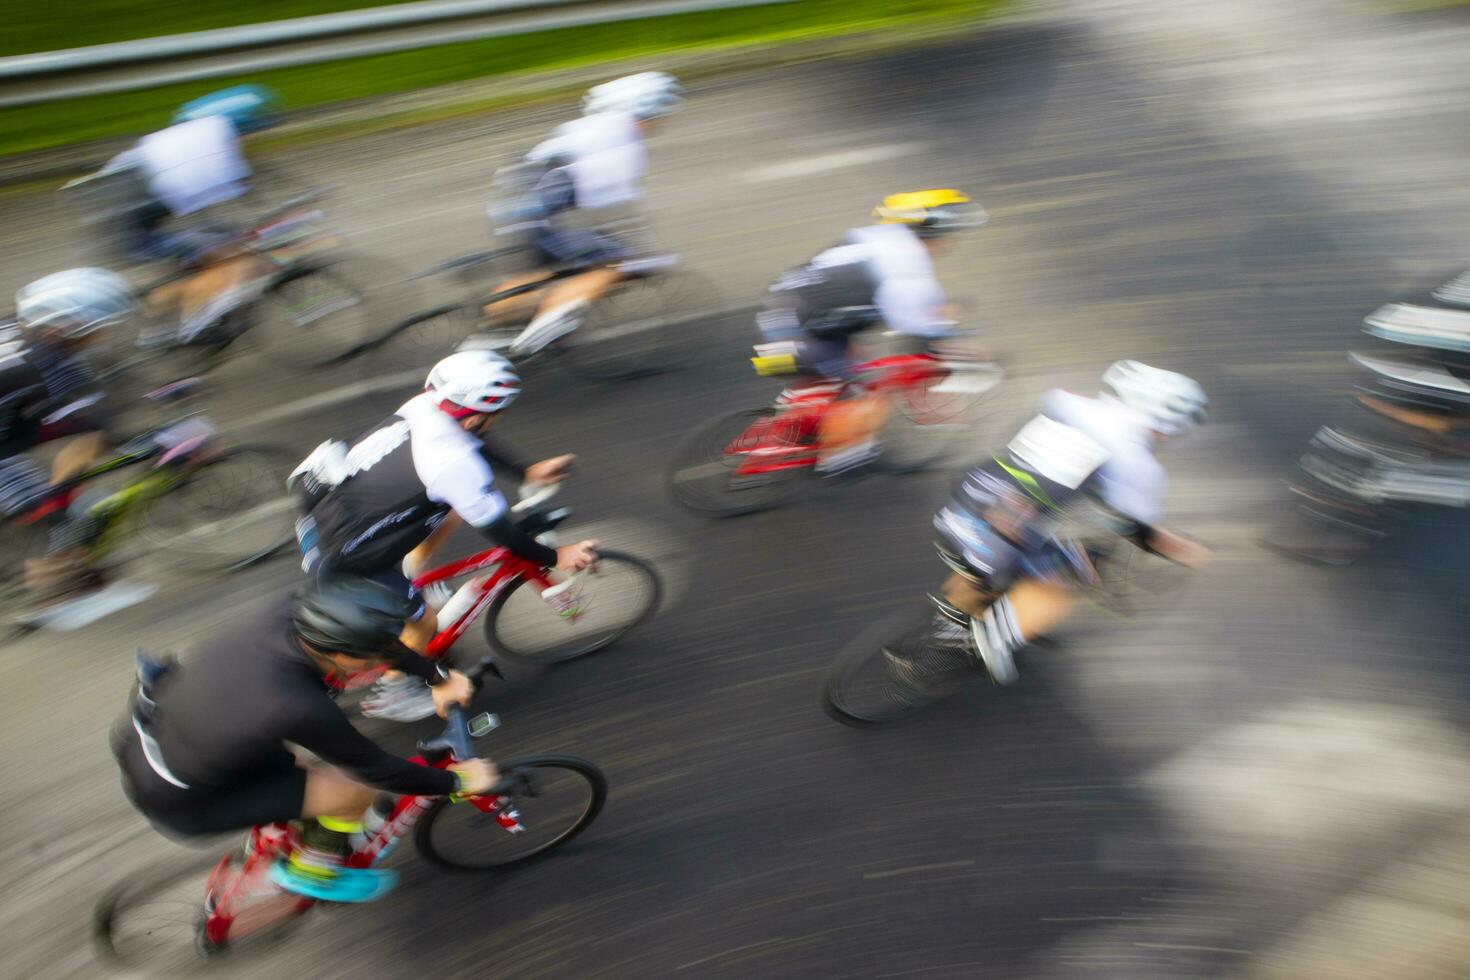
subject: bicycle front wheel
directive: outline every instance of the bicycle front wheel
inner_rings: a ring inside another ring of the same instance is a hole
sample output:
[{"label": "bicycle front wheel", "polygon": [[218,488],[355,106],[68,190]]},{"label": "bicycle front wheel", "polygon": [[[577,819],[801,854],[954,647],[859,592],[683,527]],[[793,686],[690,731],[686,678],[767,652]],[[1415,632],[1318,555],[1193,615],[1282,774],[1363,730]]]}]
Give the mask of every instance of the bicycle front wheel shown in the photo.
[{"label": "bicycle front wheel", "polygon": [[934,609],[927,604],[889,615],[860,635],[839,653],[826,679],[822,695],[823,710],[836,721],[856,727],[872,727],[896,722],[954,693],[975,669],[973,660],[965,649],[938,647],[932,640]]},{"label": "bicycle front wheel", "polygon": [[882,453],[876,465],[887,472],[906,473],[922,471],[942,461],[969,433],[976,420],[978,406],[988,392],[1002,381],[1003,371],[999,366],[975,364],[960,372],[935,374],[918,383],[893,392],[891,396],[891,409],[881,432]]},{"label": "bicycle front wheel", "polygon": [[607,798],[607,781],[600,769],[589,761],[570,755],[539,755],[500,764],[502,775],[518,779],[519,787],[499,797],[503,813],[512,814],[520,829],[514,832],[501,825],[494,813],[486,813],[469,803],[453,803],[443,798],[433,803],[415,827],[415,844],[426,859],[442,867],[467,871],[492,871],[527,862],[562,846],[584,831],[598,815]]},{"label": "bicycle front wheel", "polygon": [[637,557],[609,550],[600,554],[595,569],[583,573],[578,584],[580,613],[573,619],[563,618],[523,580],[510,584],[497,596],[486,613],[485,632],[492,651],[509,657],[553,663],[576,659],[605,649],[649,618],[658,606],[662,592],[660,580],[652,567]]},{"label": "bicycle front wheel", "polygon": [[[800,476],[815,460],[816,448],[800,434],[795,423],[780,419],[775,408],[767,408],[729,413],[694,431],[676,447],[666,480],[672,498],[687,510],[709,517],[729,517],[761,511],[780,504],[797,489]],[[810,463],[756,474],[736,472],[757,451],[773,464],[809,456]]]},{"label": "bicycle front wheel", "polygon": [[191,567],[214,570],[241,568],[265,559],[285,548],[292,541],[296,509],[285,488],[286,477],[298,462],[298,454],[281,447],[258,445],[228,448],[209,459],[190,466],[177,484],[151,504],[144,516],[143,533],[150,543]]},{"label": "bicycle front wheel", "polygon": [[367,285],[356,282],[337,266],[308,264],[289,269],[272,285],[260,302],[255,330],[263,355],[275,363],[291,367],[318,367],[342,360],[363,349],[372,338],[374,318]]}]

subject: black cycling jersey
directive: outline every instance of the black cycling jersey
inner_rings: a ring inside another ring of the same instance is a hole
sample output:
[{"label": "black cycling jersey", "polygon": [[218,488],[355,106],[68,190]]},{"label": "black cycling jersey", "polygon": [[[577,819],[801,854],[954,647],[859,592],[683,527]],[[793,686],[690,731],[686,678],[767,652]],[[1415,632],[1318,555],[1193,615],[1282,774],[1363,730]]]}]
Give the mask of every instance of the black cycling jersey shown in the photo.
[{"label": "black cycling jersey", "polygon": [[[431,499],[415,466],[411,429],[401,415],[393,414],[354,442],[354,446],[375,446],[365,465],[339,484],[305,499],[305,509],[315,523],[320,554],[329,566],[340,571],[364,574],[394,567],[450,513],[451,505]],[[555,553],[520,532],[505,514],[479,529],[518,553],[544,564],[555,564]],[[524,474],[525,466],[503,447],[485,445],[480,453],[489,464]]]},{"label": "black cycling jersey", "polygon": [[[832,263],[815,260],[787,271],[769,288],[765,310],[758,315],[763,331],[773,335],[793,326],[816,338],[839,338],[862,330],[877,323],[876,293],[879,283],[870,262],[863,257],[853,261]],[[835,254],[837,249],[853,243],[850,237],[819,254],[819,258]]]},{"label": "black cycling jersey", "polygon": [[[156,719],[149,725],[167,769],[194,792],[221,790],[259,778],[263,774],[296,765],[284,743],[292,742],[382,790],[398,794],[445,795],[457,789],[456,777],[450,772],[418,765],[389,753],[355,729],[337,705],[321,673],[298,645],[291,623],[294,595],[273,598],[209,646],[202,654],[171,670],[158,687]],[[433,667],[424,660],[422,670],[430,673]],[[404,668],[419,673],[412,661]]]},{"label": "black cycling jersey", "polygon": [[94,372],[83,355],[23,334],[20,327],[13,322],[0,324],[0,458],[17,455],[49,439],[102,428],[101,421],[92,406],[101,400]]}]

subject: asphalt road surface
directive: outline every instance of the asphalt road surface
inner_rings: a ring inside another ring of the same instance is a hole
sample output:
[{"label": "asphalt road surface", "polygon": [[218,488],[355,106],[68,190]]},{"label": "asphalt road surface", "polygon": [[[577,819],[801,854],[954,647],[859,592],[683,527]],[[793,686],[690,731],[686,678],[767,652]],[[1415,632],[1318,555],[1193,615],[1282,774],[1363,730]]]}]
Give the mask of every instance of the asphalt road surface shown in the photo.
[{"label": "asphalt road surface", "polygon": [[[534,457],[574,450],[582,465],[566,497],[589,532],[657,562],[671,589],[660,615],[614,651],[552,672],[516,671],[481,697],[505,722],[486,744],[494,756],[566,750],[597,760],[612,781],[609,807],[585,836],[547,861],[495,879],[440,873],[399,850],[400,890],[372,907],[318,914],[283,947],[219,965],[219,975],[620,977],[674,976],[1166,977],[1240,974],[1309,916],[1470,806],[1447,786],[1464,774],[1456,611],[1433,597],[1464,574],[1454,530],[1386,565],[1335,573],[1281,564],[1251,543],[1278,511],[1280,469],[1337,402],[1345,347],[1363,313],[1447,272],[1401,250],[1421,212],[1350,200],[1312,167],[1305,151],[1223,113],[1209,84],[1167,85],[1104,26],[1062,16],[918,51],[743,75],[703,84],[653,148],[652,201],[663,237],[712,283],[711,309],[749,306],[772,276],[833,239],[886,192],[929,184],[968,188],[989,208],[993,222],[946,257],[940,272],[1012,371],[956,467],[1022,422],[1048,386],[1087,389],[1110,360],[1133,355],[1195,374],[1212,394],[1212,424],[1168,449],[1176,523],[1217,547],[1217,560],[1183,589],[1127,621],[1086,614],[1006,692],[978,690],[908,726],[871,734],[835,726],[817,708],[821,676],[842,642],[940,578],[927,527],[950,472],[818,486],[781,511],[715,524],[687,516],[664,499],[661,471],[675,440],[721,410],[762,404],[777,389],[748,372],[749,316],[727,311],[700,320],[707,353],[685,371],[618,385],[590,385],[543,367],[504,424],[506,438]],[[108,885],[209,858],[225,841],[192,851],[156,836],[121,796],[106,744],[137,646],[184,651],[294,579],[286,560],[228,578],[202,578],[144,562],[135,574],[163,586],[157,598],[75,634],[37,634],[5,647],[0,931],[7,974],[41,977],[109,976],[86,940],[91,905]],[[324,145],[275,161],[294,173],[340,186],[328,209],[361,252],[410,271],[485,242],[483,204],[491,168],[568,110],[559,108]],[[350,435],[393,409],[416,386],[370,380],[396,370],[390,352],[334,371],[292,373],[243,356],[217,378],[211,410],[237,432],[307,450],[328,435]],[[77,232],[53,199],[12,199],[0,249],[10,285],[76,260]],[[403,750],[434,725],[367,727]]]}]

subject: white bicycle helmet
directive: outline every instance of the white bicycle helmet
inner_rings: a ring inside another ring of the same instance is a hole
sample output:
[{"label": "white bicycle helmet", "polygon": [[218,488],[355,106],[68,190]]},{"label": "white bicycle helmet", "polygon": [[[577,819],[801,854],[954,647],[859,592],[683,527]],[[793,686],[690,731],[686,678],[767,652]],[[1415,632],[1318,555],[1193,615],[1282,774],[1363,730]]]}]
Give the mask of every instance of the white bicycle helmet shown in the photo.
[{"label": "white bicycle helmet", "polygon": [[683,100],[682,88],[674,77],[664,72],[650,71],[627,76],[594,86],[583,99],[583,110],[585,115],[607,112],[623,112],[643,121],[672,112]]},{"label": "white bicycle helmet", "polygon": [[54,273],[22,287],[16,294],[16,316],[28,328],[51,328],[69,339],[79,338],[124,319],[137,308],[134,292],[126,280],[117,274],[103,268],[77,268]]},{"label": "white bicycle helmet", "polygon": [[1147,416],[1151,421],[1153,429],[1166,435],[1177,435],[1204,421],[1207,398],[1202,386],[1185,375],[1156,368],[1129,359],[1113,363],[1103,375],[1102,382],[1105,389],[1125,404]]},{"label": "white bicycle helmet", "polygon": [[484,350],[468,350],[455,353],[439,361],[431,370],[426,381],[426,389],[440,396],[439,407],[458,419],[472,414],[493,413],[503,410],[517,397],[521,389],[520,377],[510,362],[498,354]]}]

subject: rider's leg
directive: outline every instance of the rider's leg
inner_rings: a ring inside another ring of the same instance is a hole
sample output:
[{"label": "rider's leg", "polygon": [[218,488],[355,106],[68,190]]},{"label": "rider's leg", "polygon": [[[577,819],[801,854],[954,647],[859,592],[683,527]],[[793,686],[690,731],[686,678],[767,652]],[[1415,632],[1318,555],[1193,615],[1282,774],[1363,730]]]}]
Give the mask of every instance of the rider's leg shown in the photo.
[{"label": "rider's leg", "polygon": [[616,267],[608,266],[589,270],[563,280],[548,289],[537,313],[550,312],[577,302],[593,303],[625,276]]},{"label": "rider's leg", "polygon": [[289,890],[331,900],[362,901],[376,897],[392,887],[394,876],[390,873],[366,869],[344,872],[345,861],[352,849],[352,834],[362,832],[364,816],[377,794],[372,788],[357,782],[335,768],[316,766],[308,769],[301,816],[307,820],[297,845],[284,864],[277,867],[276,881]]},{"label": "rider's leg", "polygon": [[[529,290],[519,294],[495,301],[484,306],[482,311],[487,320],[493,323],[511,323],[529,320],[540,306],[545,290]],[[498,293],[545,279],[548,274],[546,270],[538,270],[525,274],[511,277],[497,284],[493,293]]]},{"label": "rider's leg", "polygon": [[61,447],[52,461],[50,479],[53,484],[57,484],[80,474],[101,459],[108,446],[108,439],[103,432],[85,432],[77,435],[66,441]]},{"label": "rider's leg", "polygon": [[417,620],[406,623],[400,637],[402,643],[421,655],[426,654],[430,643],[439,630],[437,614],[433,606],[426,604],[424,614]]},{"label": "rider's leg", "polygon": [[403,572],[410,578],[416,577],[429,568],[434,555],[444,543],[463,523],[462,519],[452,510],[423,541],[408,553],[403,562]]},{"label": "rider's leg", "polygon": [[308,769],[301,817],[314,819],[325,818],[347,821],[359,820],[367,807],[371,805],[378,791],[353,779],[341,770],[326,766],[319,766]]},{"label": "rider's leg", "polygon": [[1017,651],[1062,623],[1070,614],[1076,602],[1075,591],[1070,585],[1024,577],[990,605],[979,618],[971,620],[971,633],[976,650],[996,683],[1009,684],[1019,676],[1013,658]]}]

